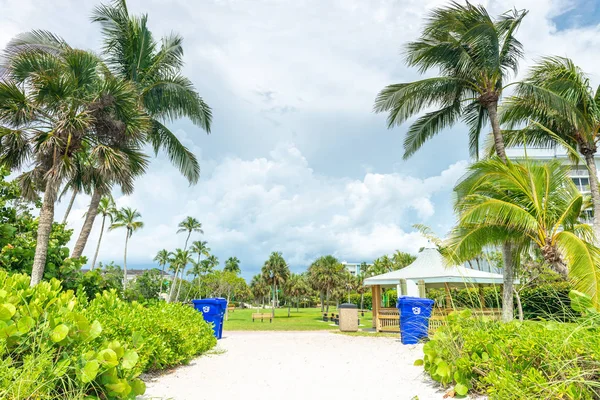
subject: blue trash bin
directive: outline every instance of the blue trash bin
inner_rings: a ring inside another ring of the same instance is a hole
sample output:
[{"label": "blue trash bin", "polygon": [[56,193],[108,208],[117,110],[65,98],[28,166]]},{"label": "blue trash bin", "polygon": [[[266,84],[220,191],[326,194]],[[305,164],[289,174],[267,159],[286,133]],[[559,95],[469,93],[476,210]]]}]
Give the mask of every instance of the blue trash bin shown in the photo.
[{"label": "blue trash bin", "polygon": [[208,323],[212,323],[213,327],[214,334],[217,339],[221,339],[222,313],[222,303],[220,300],[212,298],[205,299],[198,299],[192,300],[192,305],[193,303],[195,309],[202,312],[204,320]]},{"label": "blue trash bin", "polygon": [[227,299],[223,298],[214,298],[220,303],[221,309],[221,316],[219,334],[218,339],[222,338],[224,322],[225,315],[226,313],[228,302],[227,304]]},{"label": "blue trash bin", "polygon": [[400,324],[401,342],[404,344],[417,344],[419,341],[428,337],[428,326],[434,302],[430,299],[405,296],[401,296],[398,300],[397,306],[399,310],[400,318]]}]

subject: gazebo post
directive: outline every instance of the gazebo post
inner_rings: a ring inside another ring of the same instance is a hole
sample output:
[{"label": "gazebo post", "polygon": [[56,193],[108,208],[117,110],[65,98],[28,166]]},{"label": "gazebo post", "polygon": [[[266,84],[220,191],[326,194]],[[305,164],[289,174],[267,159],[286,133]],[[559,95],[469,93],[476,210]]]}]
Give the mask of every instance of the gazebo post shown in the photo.
[{"label": "gazebo post", "polygon": [[447,282],[445,282],[444,285],[446,293],[446,308],[454,308],[452,302],[450,288]]},{"label": "gazebo post", "polygon": [[406,279],[400,279],[400,282],[398,286],[399,286],[400,290],[398,293],[399,293],[399,297],[400,295],[404,296],[407,295],[407,286]]},{"label": "gazebo post", "polygon": [[373,328],[378,328],[377,324],[377,320],[379,313],[381,298],[381,286],[379,285],[373,285],[372,288],[372,324]]},{"label": "gazebo post", "polygon": [[426,298],[426,289],[424,280],[420,280],[419,279],[418,284],[419,297],[424,298]]}]

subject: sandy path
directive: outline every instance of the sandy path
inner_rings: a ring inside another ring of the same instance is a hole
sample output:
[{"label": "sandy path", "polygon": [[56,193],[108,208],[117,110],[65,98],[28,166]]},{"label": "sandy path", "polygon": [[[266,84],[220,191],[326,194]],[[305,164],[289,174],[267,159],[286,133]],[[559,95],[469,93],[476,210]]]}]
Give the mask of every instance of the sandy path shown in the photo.
[{"label": "sandy path", "polygon": [[222,353],[203,356],[192,361],[190,365],[179,368],[168,374],[147,382],[146,399],[207,400],[233,399],[255,400],[368,399],[372,400],[395,399],[441,399],[444,394],[425,378],[421,367],[413,367],[413,361],[421,356],[421,346],[404,346],[398,340],[391,338],[352,337],[324,332],[228,332],[217,346],[217,352],[222,348]]}]

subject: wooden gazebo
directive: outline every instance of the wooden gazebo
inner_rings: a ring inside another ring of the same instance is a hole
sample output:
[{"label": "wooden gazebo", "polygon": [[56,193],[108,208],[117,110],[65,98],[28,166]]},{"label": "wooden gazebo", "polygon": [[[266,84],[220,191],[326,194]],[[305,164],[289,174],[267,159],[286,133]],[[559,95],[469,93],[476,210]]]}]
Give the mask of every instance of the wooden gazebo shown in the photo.
[{"label": "wooden gazebo", "polygon": [[463,266],[447,266],[437,248],[430,245],[421,251],[414,262],[405,268],[365,279],[364,284],[372,287],[372,295],[373,327],[378,331],[399,332],[399,312],[397,308],[384,308],[382,302],[382,288],[396,287],[398,295],[411,295],[425,298],[428,289],[439,288],[444,288],[446,292],[445,307],[436,306],[430,320],[430,331],[443,324],[448,312],[453,311],[450,288],[460,288],[475,287],[480,289],[479,294],[481,307],[473,311],[477,314],[485,315],[495,318],[499,318],[501,314],[501,309],[486,308],[482,287],[488,285],[502,285],[503,281],[502,275],[495,273],[467,268]]}]

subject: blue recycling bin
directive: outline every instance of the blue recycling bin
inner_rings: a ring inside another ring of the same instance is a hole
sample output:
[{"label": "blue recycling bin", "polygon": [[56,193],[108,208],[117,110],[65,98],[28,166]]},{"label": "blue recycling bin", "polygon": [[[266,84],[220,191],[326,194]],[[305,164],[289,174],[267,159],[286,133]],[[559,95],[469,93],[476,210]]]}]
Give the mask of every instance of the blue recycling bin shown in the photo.
[{"label": "blue recycling bin", "polygon": [[429,319],[431,315],[434,301],[430,299],[405,296],[403,296],[398,299],[397,307],[400,315],[400,324],[401,342],[404,344],[417,344],[419,341],[428,337],[428,329]]},{"label": "blue recycling bin", "polygon": [[221,306],[221,320],[218,339],[219,337],[219,340],[222,336],[225,317],[226,312],[228,303],[227,304],[227,299],[223,298],[216,298],[214,299],[218,300]]},{"label": "blue recycling bin", "polygon": [[[223,303],[221,300],[213,298],[208,298],[206,299],[198,299],[192,300],[192,305],[193,303],[195,309],[202,312],[204,320],[208,323],[212,323],[213,327],[214,334],[217,339],[221,339],[222,335],[222,328],[224,312],[223,307]],[[226,307],[226,301],[225,303],[225,309]]]}]

